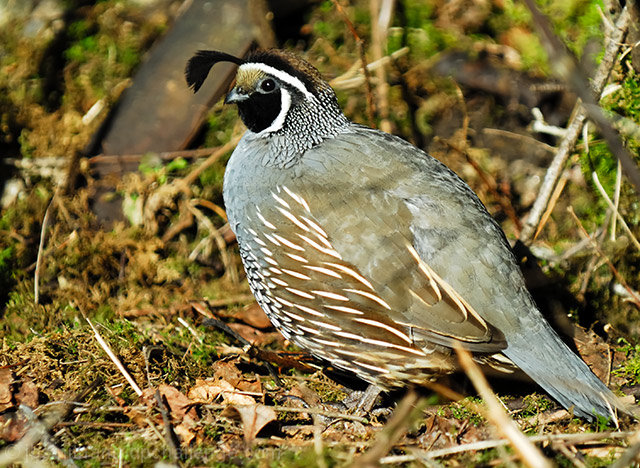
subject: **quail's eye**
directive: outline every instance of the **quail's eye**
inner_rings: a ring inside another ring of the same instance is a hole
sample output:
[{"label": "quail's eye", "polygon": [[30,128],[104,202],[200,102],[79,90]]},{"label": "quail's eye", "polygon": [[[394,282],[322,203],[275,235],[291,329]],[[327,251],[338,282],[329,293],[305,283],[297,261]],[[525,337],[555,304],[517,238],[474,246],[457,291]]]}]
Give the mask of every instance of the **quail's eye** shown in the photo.
[{"label": "quail's eye", "polygon": [[274,80],[270,78],[266,78],[268,79],[264,79],[260,84],[260,87],[261,91],[266,92],[268,92],[267,93],[272,91],[276,88],[276,84]]}]

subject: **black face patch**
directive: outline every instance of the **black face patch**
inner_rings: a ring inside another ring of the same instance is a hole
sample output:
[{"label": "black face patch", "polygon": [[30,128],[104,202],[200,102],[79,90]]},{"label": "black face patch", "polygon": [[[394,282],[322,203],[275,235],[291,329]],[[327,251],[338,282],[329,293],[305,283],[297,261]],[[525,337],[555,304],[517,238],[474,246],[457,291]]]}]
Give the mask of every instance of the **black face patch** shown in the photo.
[{"label": "black face patch", "polygon": [[281,90],[278,89],[268,94],[257,92],[252,93],[248,99],[237,103],[239,114],[242,120],[249,130],[255,133],[258,133],[272,125],[272,124],[281,112]]}]

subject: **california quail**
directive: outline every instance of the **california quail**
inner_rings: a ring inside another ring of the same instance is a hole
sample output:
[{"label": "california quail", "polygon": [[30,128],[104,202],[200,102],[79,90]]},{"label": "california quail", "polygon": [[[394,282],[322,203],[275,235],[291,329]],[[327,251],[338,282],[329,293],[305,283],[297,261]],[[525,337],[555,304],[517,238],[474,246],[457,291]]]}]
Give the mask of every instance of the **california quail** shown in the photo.
[{"label": "california quail", "polygon": [[223,60],[239,65],[234,86],[224,101],[236,105],[247,130],[228,162],[224,179],[224,199],[231,227],[235,233],[251,290],[271,321],[285,337],[307,351],[384,389],[412,382],[418,383],[456,370],[455,342],[470,351],[478,361],[507,372],[518,366],[564,406],[583,417],[610,416],[613,408],[623,408],[614,395],[560,339],[534,305],[504,233],[469,186],[442,163],[400,138],[348,121],[339,107],[334,91],[313,66],[289,52],[259,49],[242,59],[218,51],[199,51],[187,64],[186,79],[195,92],[199,89],[213,65]]}]

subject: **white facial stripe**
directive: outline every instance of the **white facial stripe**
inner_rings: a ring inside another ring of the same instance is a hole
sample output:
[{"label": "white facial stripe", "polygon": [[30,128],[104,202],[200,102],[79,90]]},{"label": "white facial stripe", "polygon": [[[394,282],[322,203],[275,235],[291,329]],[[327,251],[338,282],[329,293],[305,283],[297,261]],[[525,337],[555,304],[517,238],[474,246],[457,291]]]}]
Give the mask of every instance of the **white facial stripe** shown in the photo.
[{"label": "white facial stripe", "polygon": [[291,97],[288,91],[281,89],[281,108],[280,112],[276,118],[270,126],[259,132],[255,135],[263,135],[280,130],[284,123],[287,114],[290,108],[291,102]]},{"label": "white facial stripe", "polygon": [[273,76],[277,78],[277,79],[294,87],[304,94],[307,99],[311,101],[316,100],[315,96],[310,92],[307,89],[304,85],[301,80],[289,74],[265,64],[261,63],[251,62],[243,64],[239,67],[239,70],[248,69],[256,69]]}]

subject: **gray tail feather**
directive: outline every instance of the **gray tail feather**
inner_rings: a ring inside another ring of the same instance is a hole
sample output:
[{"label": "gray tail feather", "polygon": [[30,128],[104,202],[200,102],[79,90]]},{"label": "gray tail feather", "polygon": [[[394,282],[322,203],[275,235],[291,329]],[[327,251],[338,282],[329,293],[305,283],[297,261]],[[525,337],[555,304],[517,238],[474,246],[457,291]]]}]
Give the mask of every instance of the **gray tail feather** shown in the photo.
[{"label": "gray tail feather", "polygon": [[573,408],[574,414],[578,416],[593,420],[595,415],[615,419],[615,409],[634,416],[638,412],[622,402],[598,379],[584,362],[573,352],[569,348],[547,324],[531,337],[519,337],[515,340],[508,340],[510,346],[502,352],[555,399],[567,409]]}]

